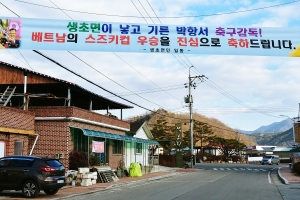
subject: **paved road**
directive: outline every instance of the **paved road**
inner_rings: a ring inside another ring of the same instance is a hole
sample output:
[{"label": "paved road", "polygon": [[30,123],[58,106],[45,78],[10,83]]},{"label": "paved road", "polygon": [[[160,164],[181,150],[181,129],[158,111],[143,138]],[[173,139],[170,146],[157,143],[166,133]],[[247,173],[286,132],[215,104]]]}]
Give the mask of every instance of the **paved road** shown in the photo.
[{"label": "paved road", "polygon": [[82,195],[71,199],[84,199],[91,200],[95,199],[108,200],[122,200],[133,200],[137,199],[142,200],[158,199],[167,200],[187,200],[191,199],[218,200],[251,200],[256,199],[269,200],[286,200],[280,191],[279,187],[283,186],[283,185],[278,178],[276,170],[277,166],[246,165],[230,164],[198,164],[194,167],[201,169],[195,172],[183,174],[172,178],[156,181],[133,184],[118,188],[106,191],[98,192],[91,195]]}]

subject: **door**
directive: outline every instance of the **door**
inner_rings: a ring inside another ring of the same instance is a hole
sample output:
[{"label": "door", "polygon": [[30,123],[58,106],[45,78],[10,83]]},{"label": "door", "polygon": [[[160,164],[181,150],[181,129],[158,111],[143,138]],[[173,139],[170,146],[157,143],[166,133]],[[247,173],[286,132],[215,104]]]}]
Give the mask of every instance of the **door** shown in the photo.
[{"label": "door", "polygon": [[131,160],[132,154],[131,156],[132,152],[131,142],[126,142],[126,149],[125,147],[126,154],[125,152],[126,158],[126,164],[125,162],[126,167],[129,167],[131,162],[133,162]]},{"label": "door", "polygon": [[5,151],[5,142],[4,141],[0,141],[0,158],[5,156],[6,152]]},{"label": "door", "polygon": [[9,167],[8,166],[11,159],[3,158],[1,159],[0,160],[0,189],[2,188],[6,188],[6,187],[11,185],[9,185],[8,170]]},{"label": "door", "polygon": [[25,177],[27,177],[29,173],[30,175],[31,166],[33,165],[34,159],[32,158],[12,158],[9,163],[7,170],[6,168],[7,178],[7,184],[10,185],[12,189],[17,188],[15,187],[21,186],[21,184]]}]

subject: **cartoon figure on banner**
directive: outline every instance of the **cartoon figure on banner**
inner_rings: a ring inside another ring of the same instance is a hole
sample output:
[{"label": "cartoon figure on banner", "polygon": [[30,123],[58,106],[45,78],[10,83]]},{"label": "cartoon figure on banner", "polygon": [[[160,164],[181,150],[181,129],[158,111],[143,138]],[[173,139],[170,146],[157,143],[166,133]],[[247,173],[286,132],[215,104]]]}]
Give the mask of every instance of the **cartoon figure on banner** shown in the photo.
[{"label": "cartoon figure on banner", "polygon": [[8,48],[7,40],[6,35],[7,24],[7,20],[4,20],[0,19],[0,49],[7,48]]},{"label": "cartoon figure on banner", "polygon": [[21,35],[21,21],[17,20],[9,20],[8,23],[7,33],[8,35],[7,40],[8,44],[8,48],[19,48],[21,39],[20,37]]},{"label": "cartoon figure on banner", "polygon": [[7,20],[4,19],[0,20],[0,48],[18,48],[20,47],[21,39],[21,21],[19,20]]}]

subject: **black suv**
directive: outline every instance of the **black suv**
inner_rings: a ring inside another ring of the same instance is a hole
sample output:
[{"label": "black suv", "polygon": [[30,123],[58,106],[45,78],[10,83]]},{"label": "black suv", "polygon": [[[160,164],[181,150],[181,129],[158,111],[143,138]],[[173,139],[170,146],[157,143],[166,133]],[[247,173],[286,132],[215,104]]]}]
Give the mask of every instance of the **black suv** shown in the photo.
[{"label": "black suv", "polygon": [[0,158],[0,192],[4,190],[22,190],[23,195],[28,198],[32,198],[38,196],[40,190],[44,190],[45,194],[51,195],[55,194],[62,187],[66,185],[65,178],[65,169],[63,165],[56,159],[52,158],[47,158],[35,156],[8,156],[6,157]]}]

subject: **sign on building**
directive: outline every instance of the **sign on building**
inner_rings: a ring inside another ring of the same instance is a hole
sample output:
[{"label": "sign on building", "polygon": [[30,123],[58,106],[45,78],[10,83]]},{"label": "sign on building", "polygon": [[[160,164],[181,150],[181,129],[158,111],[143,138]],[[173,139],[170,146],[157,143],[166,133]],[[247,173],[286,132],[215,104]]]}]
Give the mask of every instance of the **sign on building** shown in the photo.
[{"label": "sign on building", "polygon": [[295,123],[294,126],[294,142],[299,143],[300,143],[300,123]]},{"label": "sign on building", "polygon": [[182,124],[180,123],[176,123],[175,126],[175,142],[177,147],[181,147],[182,141]]}]

